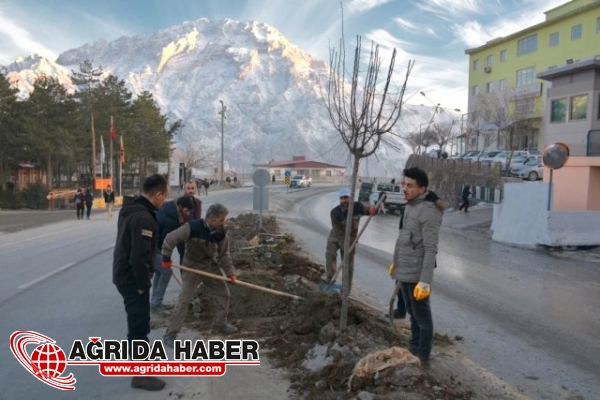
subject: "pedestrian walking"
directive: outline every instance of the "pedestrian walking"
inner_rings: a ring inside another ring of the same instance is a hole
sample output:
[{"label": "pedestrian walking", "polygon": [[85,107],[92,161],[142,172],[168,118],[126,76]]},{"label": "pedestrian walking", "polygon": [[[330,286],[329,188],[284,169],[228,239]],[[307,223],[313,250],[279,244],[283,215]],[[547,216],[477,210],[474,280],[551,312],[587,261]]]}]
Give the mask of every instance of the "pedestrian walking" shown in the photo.
[{"label": "pedestrian walking", "polygon": [[273,174],[272,177],[272,184],[275,184],[276,178],[275,174]]},{"label": "pedestrian walking", "polygon": [[184,184],[184,196],[188,197],[192,200],[194,205],[189,216],[184,217],[184,222],[188,222],[194,220],[201,219],[202,213],[202,201],[196,197],[197,187],[196,183],[192,181],[189,181]]},{"label": "pedestrian walking", "polygon": [[76,193],[74,197],[75,207],[76,205],[77,218],[78,220],[84,218],[84,206],[85,198],[81,188],[79,188]]},{"label": "pedestrian walking", "polygon": [[91,193],[89,188],[87,188],[84,196],[86,212],[87,219],[89,220],[93,203],[94,197],[93,199],[93,194]]},{"label": "pedestrian walking", "polygon": [[[167,269],[162,268],[162,257],[161,252],[162,244],[166,235],[180,227],[183,223],[184,217],[189,215],[193,206],[193,199],[182,195],[176,202],[172,201],[166,201],[157,213],[158,231],[158,244],[154,262],[154,272],[151,299],[151,311],[156,312],[170,310],[173,306],[163,304],[164,295],[172,276],[172,271]],[[180,263],[182,263],[185,245],[182,241],[177,246],[180,257]]]},{"label": "pedestrian walking", "polygon": [[459,208],[459,212],[460,210],[461,212],[464,207],[465,213],[468,212],[469,202],[469,197],[471,193],[470,188],[472,187],[471,186],[467,184],[463,189],[462,194],[462,203]]},{"label": "pedestrian walking", "polygon": [[[222,205],[216,202],[208,208],[205,219],[195,220],[185,224],[165,237],[162,247],[162,267],[171,269],[172,263],[171,258],[173,250],[178,243],[186,242],[183,263],[186,267],[221,275],[220,267],[233,284],[236,279],[229,248],[229,237],[224,227],[224,223],[229,211]],[[202,282],[205,293],[211,297],[216,307],[214,320],[212,326],[212,332],[227,334],[237,332],[237,328],[227,322],[230,298],[230,293],[226,283],[222,281],[208,278],[182,270],[182,288],[179,299],[165,333],[164,339],[168,345],[172,346],[182,326],[187,314],[187,310],[197,286]]]},{"label": "pedestrian walking", "polygon": [[111,187],[111,185],[107,185],[106,189],[103,193],[105,204],[107,208],[108,214],[108,219],[112,219],[113,213],[113,209],[115,201],[115,196],[114,192]]},{"label": "pedestrian walking", "polygon": [[403,191],[407,201],[393,255],[394,268],[392,276],[400,286],[407,312],[411,317],[411,337],[409,343],[409,350],[420,359],[422,365],[426,366],[429,362],[431,352],[433,333],[433,325],[430,302],[430,295],[436,261],[439,234],[445,203],[432,192],[428,192],[429,180],[426,172],[417,167],[404,169]]},{"label": "pedestrian walking", "polygon": [[[333,278],[337,265],[337,253],[340,252],[342,260],[344,256],[344,249],[345,235],[348,212],[350,205],[350,190],[346,188],[342,188],[338,192],[340,204],[332,209],[330,213],[332,228],[327,240],[326,251],[326,283],[329,284]],[[374,208],[357,201],[352,203],[353,209],[353,213],[350,243],[353,243],[357,236],[360,217],[364,215],[373,215],[377,212]],[[352,291],[351,290],[353,274],[355,248],[349,255],[349,267],[348,265],[350,287],[348,292]]]},{"label": "pedestrian walking", "polygon": [[208,195],[208,191],[210,184],[208,180],[209,179],[204,179],[203,184],[203,186],[205,190],[205,195]]},{"label": "pedestrian walking", "polygon": [[[113,282],[122,296],[127,316],[128,331],[127,336],[131,348],[131,341],[136,340],[148,341],[148,335],[150,331],[150,291],[152,276],[154,254],[157,248],[158,226],[156,218],[156,211],[161,208],[168,195],[168,183],[162,175],[156,174],[149,177],[144,180],[142,194],[134,197],[125,197],[123,206],[118,216],[117,235],[113,258]],[[137,376],[132,378],[131,387],[154,391],[163,389],[166,384],[163,380],[150,376]]]}]

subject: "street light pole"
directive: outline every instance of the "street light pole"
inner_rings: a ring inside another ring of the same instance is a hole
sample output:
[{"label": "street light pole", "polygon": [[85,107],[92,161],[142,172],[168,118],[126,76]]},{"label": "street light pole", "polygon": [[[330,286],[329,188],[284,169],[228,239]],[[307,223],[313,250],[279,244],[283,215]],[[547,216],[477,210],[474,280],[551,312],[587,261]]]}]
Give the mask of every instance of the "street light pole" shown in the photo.
[{"label": "street light pole", "polygon": [[219,100],[221,104],[221,110],[219,113],[221,116],[221,157],[220,176],[220,180],[221,184],[222,184],[224,177],[224,125],[225,113],[227,109],[227,108],[222,100]]}]

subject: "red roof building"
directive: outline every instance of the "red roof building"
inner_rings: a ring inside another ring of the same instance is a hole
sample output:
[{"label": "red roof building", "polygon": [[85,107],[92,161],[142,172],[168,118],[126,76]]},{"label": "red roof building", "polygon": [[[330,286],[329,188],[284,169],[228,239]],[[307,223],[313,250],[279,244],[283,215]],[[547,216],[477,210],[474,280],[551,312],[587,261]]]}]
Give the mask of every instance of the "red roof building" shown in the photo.
[{"label": "red roof building", "polygon": [[292,160],[276,161],[271,161],[266,163],[254,164],[253,167],[258,168],[263,168],[268,170],[271,176],[275,176],[277,180],[282,180],[286,171],[290,171],[290,175],[307,175],[311,177],[314,182],[318,181],[323,182],[332,181],[339,179],[345,175],[346,167],[317,161],[306,160],[306,156],[293,156]]}]

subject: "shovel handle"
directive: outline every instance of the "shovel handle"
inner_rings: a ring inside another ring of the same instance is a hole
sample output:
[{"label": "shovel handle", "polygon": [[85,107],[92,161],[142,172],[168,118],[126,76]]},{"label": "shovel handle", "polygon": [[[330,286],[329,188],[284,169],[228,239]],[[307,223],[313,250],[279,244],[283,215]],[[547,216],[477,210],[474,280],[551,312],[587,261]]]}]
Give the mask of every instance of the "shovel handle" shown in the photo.
[{"label": "shovel handle", "polygon": [[[235,284],[241,286],[247,287],[252,289],[261,291],[275,295],[287,297],[291,298],[295,300],[302,300],[302,297],[279,291],[248,283],[240,280],[236,280]],[[231,282],[230,278],[218,275],[195,269],[190,268],[173,263],[172,266],[181,270],[210,278],[227,282]]]}]

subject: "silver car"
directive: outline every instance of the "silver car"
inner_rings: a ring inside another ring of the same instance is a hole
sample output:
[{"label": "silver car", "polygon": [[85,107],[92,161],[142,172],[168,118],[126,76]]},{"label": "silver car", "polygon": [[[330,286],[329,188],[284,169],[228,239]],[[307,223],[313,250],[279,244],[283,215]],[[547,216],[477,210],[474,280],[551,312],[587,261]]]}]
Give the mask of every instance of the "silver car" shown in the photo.
[{"label": "silver car", "polygon": [[535,181],[543,178],[543,174],[544,166],[541,159],[532,159],[521,165],[514,167],[510,170],[510,176],[518,177],[523,179],[527,179],[531,181]]}]

